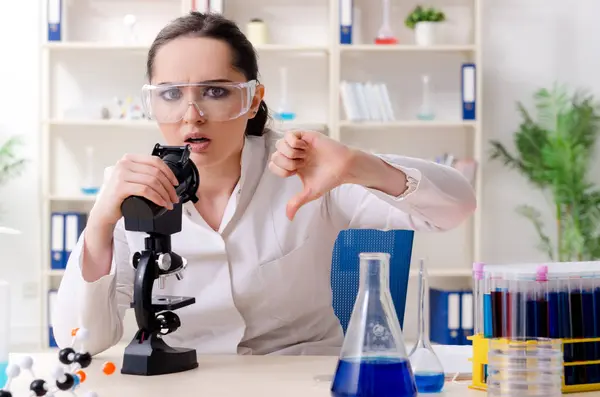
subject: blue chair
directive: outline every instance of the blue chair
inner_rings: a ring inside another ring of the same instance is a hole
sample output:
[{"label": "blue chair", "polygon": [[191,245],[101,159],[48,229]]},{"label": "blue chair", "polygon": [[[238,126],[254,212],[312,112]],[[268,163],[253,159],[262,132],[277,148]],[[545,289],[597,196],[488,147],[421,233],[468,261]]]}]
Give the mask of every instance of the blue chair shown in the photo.
[{"label": "blue chair", "polygon": [[384,252],[390,254],[390,286],[391,294],[399,321],[403,329],[403,324],[411,260],[414,232],[409,230],[396,230],[384,231],[369,229],[352,229],[342,231],[337,238],[333,249],[331,279],[334,311],[339,319],[345,333],[350,319],[358,291],[359,283],[359,253],[364,252]]}]

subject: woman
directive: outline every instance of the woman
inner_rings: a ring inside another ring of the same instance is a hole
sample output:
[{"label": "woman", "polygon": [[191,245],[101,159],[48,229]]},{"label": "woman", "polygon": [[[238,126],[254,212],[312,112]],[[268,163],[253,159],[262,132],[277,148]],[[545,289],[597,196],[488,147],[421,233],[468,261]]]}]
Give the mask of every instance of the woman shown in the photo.
[{"label": "woman", "polygon": [[[221,16],[192,13],[174,20],[160,32],[150,48],[147,64],[149,83],[143,90],[146,109],[158,123],[167,145],[192,145],[192,158],[201,175],[197,203],[185,202],[182,231],[172,236],[172,249],[189,261],[185,276],[181,281],[169,280],[159,294],[196,297],[196,303],[177,311],[183,326],[164,338],[170,345],[195,348],[201,354],[337,354],[344,337],[331,305],[330,270],[332,248],[339,231],[350,228],[408,229],[423,231],[442,231],[456,227],[474,211],[476,204],[471,186],[457,170],[427,161],[399,156],[375,156],[346,146],[319,133],[304,130],[281,136],[264,127],[268,117],[263,86],[257,82],[257,60],[252,46],[236,25]],[[72,328],[83,326],[91,331],[87,349],[94,355],[116,344],[123,335],[123,316],[131,301],[134,271],[130,261],[132,253],[143,249],[144,234],[125,231],[119,206],[129,195],[141,195],[168,209],[177,201],[173,185],[178,181],[161,160],[149,155],[125,155],[109,172],[76,248],[72,251],[57,298],[54,325],[55,338],[61,347],[70,345]]]}]

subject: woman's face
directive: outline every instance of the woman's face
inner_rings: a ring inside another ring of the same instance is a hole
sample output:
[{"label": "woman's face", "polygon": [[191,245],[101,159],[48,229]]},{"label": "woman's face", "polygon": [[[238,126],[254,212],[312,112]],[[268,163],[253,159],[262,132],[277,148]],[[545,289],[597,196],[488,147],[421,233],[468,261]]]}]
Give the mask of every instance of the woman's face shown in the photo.
[{"label": "woman's face", "polygon": [[[213,86],[199,87],[182,87],[167,91],[162,95],[170,101],[178,99],[186,109],[182,120],[174,123],[163,123],[158,119],[159,126],[167,144],[181,146],[191,143],[193,160],[198,167],[215,165],[238,155],[243,145],[245,129],[248,119],[254,117],[264,93],[263,86],[258,86],[247,112],[236,118],[228,120],[214,116],[211,121],[211,115],[226,113],[226,106],[232,108],[242,102],[240,90],[223,90],[217,83]],[[222,41],[209,38],[181,37],[164,44],[156,53],[151,84],[178,83],[228,82],[242,83],[248,81],[243,73],[233,68],[232,64],[233,54],[228,44]],[[185,106],[190,102],[195,102],[196,105]]]}]

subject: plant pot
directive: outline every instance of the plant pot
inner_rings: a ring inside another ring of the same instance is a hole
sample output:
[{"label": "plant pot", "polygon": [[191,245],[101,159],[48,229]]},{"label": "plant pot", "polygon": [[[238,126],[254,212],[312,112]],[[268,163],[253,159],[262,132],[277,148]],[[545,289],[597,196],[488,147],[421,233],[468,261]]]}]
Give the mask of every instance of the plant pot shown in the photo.
[{"label": "plant pot", "polygon": [[430,46],[435,44],[436,28],[436,22],[419,22],[415,24],[415,41],[416,45],[423,46]]}]

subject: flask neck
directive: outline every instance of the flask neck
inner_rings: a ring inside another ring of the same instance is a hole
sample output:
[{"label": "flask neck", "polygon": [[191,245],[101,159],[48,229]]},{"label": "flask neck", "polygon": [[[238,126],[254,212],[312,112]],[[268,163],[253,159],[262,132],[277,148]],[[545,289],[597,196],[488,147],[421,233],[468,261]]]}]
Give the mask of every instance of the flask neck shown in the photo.
[{"label": "flask neck", "polygon": [[373,255],[361,258],[360,263],[360,289],[363,291],[378,292],[387,292],[389,289],[389,260],[383,255],[377,255]]}]

